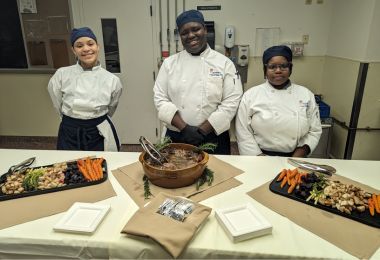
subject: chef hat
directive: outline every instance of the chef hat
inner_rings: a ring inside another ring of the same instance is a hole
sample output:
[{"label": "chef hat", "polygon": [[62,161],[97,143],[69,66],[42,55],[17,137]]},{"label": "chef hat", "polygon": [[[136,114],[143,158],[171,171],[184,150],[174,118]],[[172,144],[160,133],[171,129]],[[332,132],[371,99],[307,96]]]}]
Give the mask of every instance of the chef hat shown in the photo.
[{"label": "chef hat", "polygon": [[288,46],[282,45],[278,46],[273,46],[265,50],[263,54],[263,64],[267,64],[270,59],[275,56],[281,56],[285,57],[288,62],[291,62],[292,60],[292,53],[291,49]]},{"label": "chef hat", "polygon": [[70,37],[71,45],[73,46],[76,40],[82,37],[87,37],[91,38],[97,42],[96,36],[95,35],[91,29],[87,27],[84,27],[80,28],[74,28],[71,33],[71,39]]},{"label": "chef hat", "polygon": [[189,10],[182,13],[177,17],[176,22],[178,29],[179,29],[185,24],[191,22],[197,22],[202,24],[203,25],[205,24],[203,14],[200,12],[196,10]]}]

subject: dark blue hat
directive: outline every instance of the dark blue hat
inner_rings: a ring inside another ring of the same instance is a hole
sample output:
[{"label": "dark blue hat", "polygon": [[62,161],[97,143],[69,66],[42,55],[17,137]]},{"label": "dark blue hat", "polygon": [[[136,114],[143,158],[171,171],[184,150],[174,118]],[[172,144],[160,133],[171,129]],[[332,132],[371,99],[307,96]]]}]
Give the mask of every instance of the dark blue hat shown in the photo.
[{"label": "dark blue hat", "polygon": [[95,35],[91,29],[87,27],[83,27],[81,28],[74,28],[71,33],[71,39],[70,37],[71,45],[73,46],[75,42],[78,38],[84,37],[88,37],[91,38],[97,42],[96,36]]},{"label": "dark blue hat", "polygon": [[176,22],[178,29],[179,29],[185,24],[191,22],[197,22],[202,24],[203,25],[205,24],[203,14],[200,12],[196,10],[189,10],[182,13],[177,17]]},{"label": "dark blue hat", "polygon": [[288,62],[291,62],[292,60],[292,53],[291,49],[288,46],[282,45],[278,46],[273,46],[265,50],[263,54],[263,64],[267,64],[270,59],[275,56],[282,56],[286,58]]}]

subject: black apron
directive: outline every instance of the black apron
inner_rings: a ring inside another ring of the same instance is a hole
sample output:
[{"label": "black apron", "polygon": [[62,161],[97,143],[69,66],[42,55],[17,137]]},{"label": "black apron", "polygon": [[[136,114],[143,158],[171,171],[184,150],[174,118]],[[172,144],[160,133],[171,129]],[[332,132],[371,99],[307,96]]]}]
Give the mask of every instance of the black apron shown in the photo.
[{"label": "black apron", "polygon": [[[212,152],[207,150],[206,152],[211,154],[215,154],[230,155],[231,153],[230,138],[229,133],[230,132],[226,131],[217,136],[214,132],[212,132],[206,136],[204,141],[202,142],[205,143],[213,143],[217,145],[216,149]],[[166,136],[170,137],[173,143],[183,143],[183,138],[181,133],[176,131],[173,131],[169,129],[167,129],[166,134]]]},{"label": "black apron", "polygon": [[96,151],[104,151],[104,137],[100,133],[97,127],[97,125],[101,124],[104,120],[108,121],[111,127],[115,140],[119,152],[120,149],[120,145],[116,130],[112,122],[107,115],[102,116],[97,118],[85,120],[79,119],[74,118],[63,115],[61,123],[59,128],[57,146],[57,150],[73,150]]},{"label": "black apron", "polygon": [[269,156],[273,156],[288,157],[292,157],[293,153],[293,152],[286,153],[282,152],[278,152],[270,151],[263,150],[261,149],[264,154]]}]

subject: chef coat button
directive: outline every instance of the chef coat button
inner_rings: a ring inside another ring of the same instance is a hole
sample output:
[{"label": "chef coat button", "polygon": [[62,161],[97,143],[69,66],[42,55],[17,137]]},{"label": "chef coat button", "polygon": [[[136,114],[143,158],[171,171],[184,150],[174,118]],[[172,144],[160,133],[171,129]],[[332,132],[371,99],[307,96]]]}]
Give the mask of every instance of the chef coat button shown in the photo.
[{"label": "chef coat button", "polygon": [[270,91],[273,93],[276,91],[272,90]]},{"label": "chef coat button", "polygon": [[293,115],[296,116],[296,113],[294,111]]},{"label": "chef coat button", "polygon": [[182,109],[184,109],[184,106],[182,106]]}]

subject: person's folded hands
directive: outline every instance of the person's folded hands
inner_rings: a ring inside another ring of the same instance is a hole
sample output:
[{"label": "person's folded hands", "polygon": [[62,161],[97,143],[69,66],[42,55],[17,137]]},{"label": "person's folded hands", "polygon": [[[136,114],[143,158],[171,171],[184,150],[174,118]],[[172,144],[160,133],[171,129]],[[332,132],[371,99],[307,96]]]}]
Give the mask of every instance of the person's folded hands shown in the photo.
[{"label": "person's folded hands", "polygon": [[184,142],[190,144],[197,146],[204,140],[204,135],[201,134],[198,130],[199,128],[194,126],[188,125],[186,125],[181,131],[181,132],[183,139]]}]

